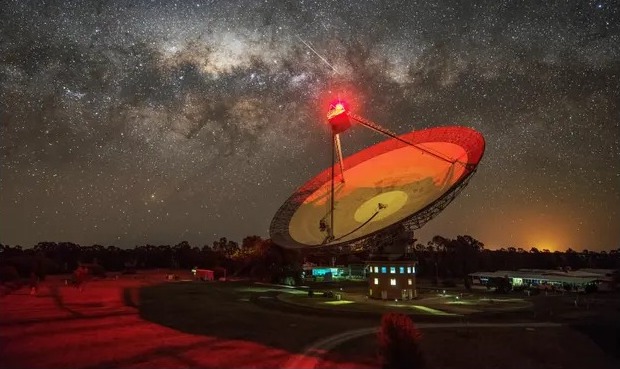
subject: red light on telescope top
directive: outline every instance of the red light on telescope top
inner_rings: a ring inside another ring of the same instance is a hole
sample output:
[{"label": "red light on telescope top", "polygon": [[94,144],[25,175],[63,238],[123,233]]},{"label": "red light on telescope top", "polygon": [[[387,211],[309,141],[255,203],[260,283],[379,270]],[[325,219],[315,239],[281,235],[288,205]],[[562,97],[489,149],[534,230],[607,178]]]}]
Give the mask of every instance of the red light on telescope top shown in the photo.
[{"label": "red light on telescope top", "polygon": [[330,104],[330,109],[328,112],[327,116],[328,120],[329,120],[341,114],[346,113],[346,109],[344,103],[340,101]]},{"label": "red light on telescope top", "polygon": [[333,133],[336,134],[343,132],[348,129],[351,125],[347,112],[346,103],[340,100],[330,104],[330,109],[327,115],[328,120],[332,128]]}]

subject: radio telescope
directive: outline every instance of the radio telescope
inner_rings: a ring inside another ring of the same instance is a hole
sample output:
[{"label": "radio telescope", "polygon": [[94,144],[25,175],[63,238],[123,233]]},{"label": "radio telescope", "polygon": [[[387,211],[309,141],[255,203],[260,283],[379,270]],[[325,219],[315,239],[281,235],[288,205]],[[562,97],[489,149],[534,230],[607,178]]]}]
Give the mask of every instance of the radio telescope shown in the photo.
[{"label": "radio telescope", "polygon": [[[277,244],[287,248],[337,250],[344,252],[374,247],[384,239],[393,237],[404,229],[410,231],[420,228],[445,208],[468,183],[484,153],[485,143],[481,134],[470,128],[457,126],[432,128],[398,135],[379,125],[348,110],[343,102],[331,104],[327,117],[332,130],[331,145],[332,165],[304,184],[292,194],[276,212],[270,226],[270,237]],[[340,134],[350,127],[353,122],[390,138],[345,158],[342,154]]]}]

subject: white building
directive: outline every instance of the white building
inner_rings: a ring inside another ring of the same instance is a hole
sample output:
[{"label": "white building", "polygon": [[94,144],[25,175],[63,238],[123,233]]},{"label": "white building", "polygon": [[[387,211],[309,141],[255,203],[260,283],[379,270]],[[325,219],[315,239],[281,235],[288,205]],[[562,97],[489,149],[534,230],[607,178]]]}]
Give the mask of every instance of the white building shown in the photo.
[{"label": "white building", "polygon": [[543,289],[563,289],[567,285],[576,290],[583,290],[588,285],[595,285],[599,291],[610,290],[615,289],[615,270],[601,269],[584,269],[573,271],[552,270],[540,269],[521,269],[514,271],[477,272],[469,274],[473,286],[486,286],[490,278],[507,278],[513,287],[523,286],[536,287]]}]

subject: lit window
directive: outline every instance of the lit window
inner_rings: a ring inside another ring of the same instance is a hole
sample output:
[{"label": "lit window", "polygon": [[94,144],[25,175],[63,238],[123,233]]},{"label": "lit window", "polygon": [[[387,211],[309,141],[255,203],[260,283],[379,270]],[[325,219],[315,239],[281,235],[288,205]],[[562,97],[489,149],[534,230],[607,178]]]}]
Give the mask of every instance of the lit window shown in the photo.
[{"label": "lit window", "polygon": [[369,289],[369,295],[372,295],[372,289]]},{"label": "lit window", "polygon": [[407,267],[407,273],[410,274],[411,274],[412,268],[411,267]]},{"label": "lit window", "polygon": [[396,273],[396,267],[390,267],[390,273]]},{"label": "lit window", "polygon": [[416,273],[415,266],[413,266],[412,269],[412,274],[415,274]]},{"label": "lit window", "polygon": [[396,286],[396,279],[392,279],[391,278],[390,283],[392,286]]},{"label": "lit window", "polygon": [[381,273],[387,273],[387,268],[384,266],[382,266],[381,269]]},{"label": "lit window", "polygon": [[401,266],[399,269],[399,273],[404,274],[405,272],[405,268]]},{"label": "lit window", "polygon": [[408,279],[408,285],[412,285],[412,279]]},{"label": "lit window", "polygon": [[374,284],[377,285],[378,285],[379,281],[378,278],[374,278]]},{"label": "lit window", "polygon": [[377,266],[374,267],[374,272],[377,273],[379,272],[379,267]]}]

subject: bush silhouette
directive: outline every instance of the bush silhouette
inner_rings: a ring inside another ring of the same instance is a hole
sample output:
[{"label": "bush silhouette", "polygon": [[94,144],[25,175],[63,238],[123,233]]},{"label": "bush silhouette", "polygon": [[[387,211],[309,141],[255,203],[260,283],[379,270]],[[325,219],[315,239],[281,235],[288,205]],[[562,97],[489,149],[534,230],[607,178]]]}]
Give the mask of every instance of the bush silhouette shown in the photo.
[{"label": "bush silhouette", "polygon": [[378,349],[379,359],[383,369],[402,369],[425,368],[425,363],[420,346],[421,334],[412,321],[407,315],[395,313],[384,314],[381,320],[381,327],[378,336],[378,341],[379,345]]}]

